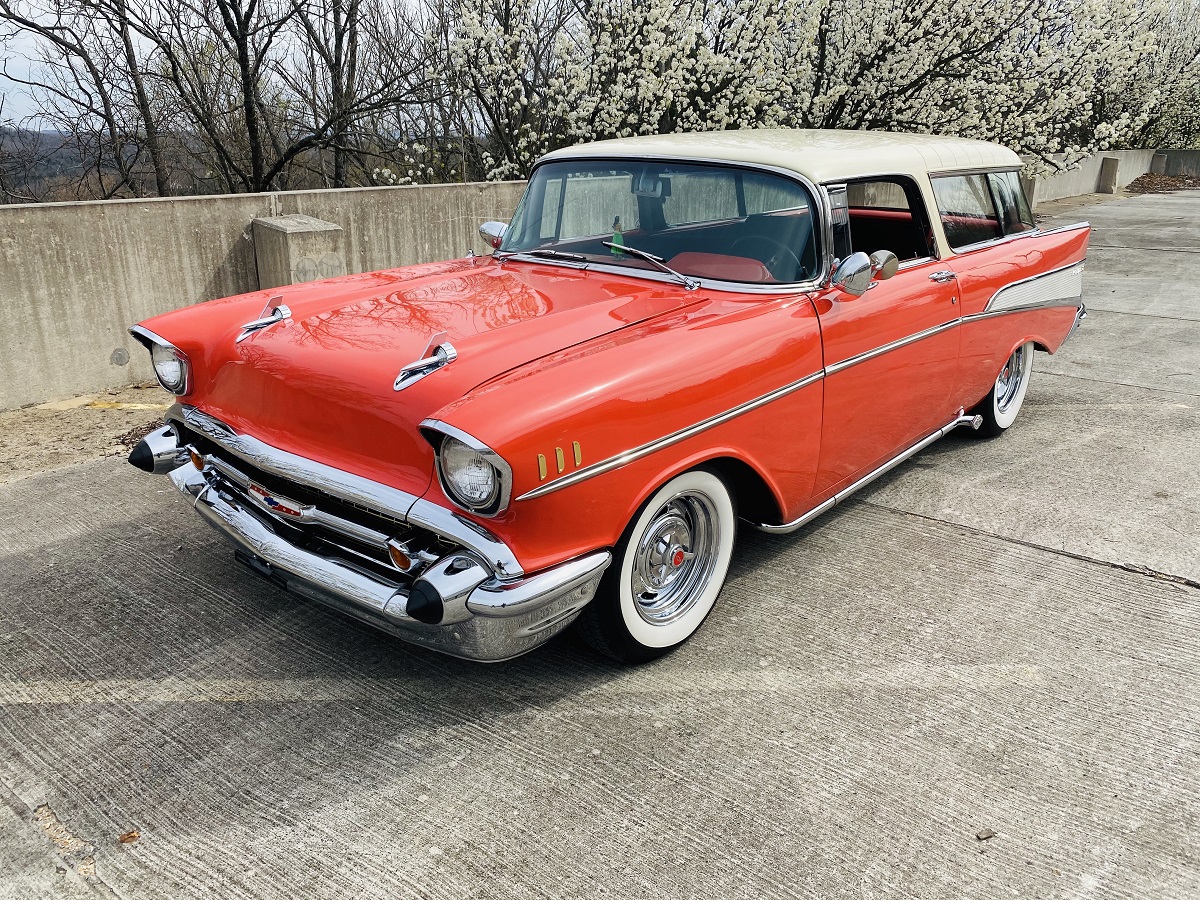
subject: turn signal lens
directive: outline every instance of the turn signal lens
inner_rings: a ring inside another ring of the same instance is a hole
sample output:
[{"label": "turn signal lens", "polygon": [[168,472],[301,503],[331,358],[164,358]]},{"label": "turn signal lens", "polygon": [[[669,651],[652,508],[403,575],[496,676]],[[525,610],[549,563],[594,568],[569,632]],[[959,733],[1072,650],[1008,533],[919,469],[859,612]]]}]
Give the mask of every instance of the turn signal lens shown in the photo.
[{"label": "turn signal lens", "polygon": [[388,541],[388,549],[389,555],[394,565],[403,572],[409,571],[413,565],[413,561],[395,540]]}]

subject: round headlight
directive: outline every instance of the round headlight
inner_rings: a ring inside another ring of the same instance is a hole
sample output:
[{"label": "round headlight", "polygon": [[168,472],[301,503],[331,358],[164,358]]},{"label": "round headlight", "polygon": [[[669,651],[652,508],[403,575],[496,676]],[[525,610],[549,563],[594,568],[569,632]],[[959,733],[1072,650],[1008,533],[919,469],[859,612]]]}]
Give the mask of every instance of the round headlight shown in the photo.
[{"label": "round headlight", "polygon": [[157,377],[160,383],[167,391],[177,394],[183,393],[186,387],[187,379],[187,362],[174,348],[157,344],[153,344],[151,350],[152,363]]},{"label": "round headlight", "polygon": [[495,467],[478,451],[453,437],[446,437],[442,445],[440,457],[444,484],[454,500],[472,509],[485,509],[496,501],[500,490],[500,477]]}]

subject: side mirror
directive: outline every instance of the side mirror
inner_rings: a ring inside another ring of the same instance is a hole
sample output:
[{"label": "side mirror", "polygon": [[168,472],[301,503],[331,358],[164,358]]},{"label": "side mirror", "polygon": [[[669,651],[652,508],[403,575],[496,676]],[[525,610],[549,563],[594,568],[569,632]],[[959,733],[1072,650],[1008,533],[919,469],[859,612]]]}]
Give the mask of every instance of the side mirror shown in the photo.
[{"label": "side mirror", "polygon": [[892,251],[878,250],[871,254],[870,258],[873,274],[881,280],[889,279],[897,273],[899,262],[897,257]]},{"label": "side mirror", "polygon": [[496,221],[490,221],[483,224],[479,227],[479,233],[488,244],[494,248],[498,249],[509,226],[505,223]]},{"label": "side mirror", "polygon": [[855,252],[840,262],[834,271],[831,280],[831,286],[835,287],[852,296],[860,296],[866,292],[875,273],[871,258],[865,252]]}]

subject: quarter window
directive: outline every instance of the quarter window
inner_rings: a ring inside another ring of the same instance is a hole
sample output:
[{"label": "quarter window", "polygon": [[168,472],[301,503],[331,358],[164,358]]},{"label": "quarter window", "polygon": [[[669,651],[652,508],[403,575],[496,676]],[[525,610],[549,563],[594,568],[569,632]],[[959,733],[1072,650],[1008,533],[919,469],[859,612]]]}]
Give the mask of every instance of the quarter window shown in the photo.
[{"label": "quarter window", "polygon": [[1000,220],[994,205],[986,175],[972,175],[939,177],[931,180],[948,243],[956,250],[975,244],[997,239],[1003,235]]},{"label": "quarter window", "polygon": [[992,173],[988,177],[996,204],[999,208],[1004,234],[1012,234],[1033,230],[1036,226],[1032,214],[1020,183],[1018,173],[1014,171]]}]

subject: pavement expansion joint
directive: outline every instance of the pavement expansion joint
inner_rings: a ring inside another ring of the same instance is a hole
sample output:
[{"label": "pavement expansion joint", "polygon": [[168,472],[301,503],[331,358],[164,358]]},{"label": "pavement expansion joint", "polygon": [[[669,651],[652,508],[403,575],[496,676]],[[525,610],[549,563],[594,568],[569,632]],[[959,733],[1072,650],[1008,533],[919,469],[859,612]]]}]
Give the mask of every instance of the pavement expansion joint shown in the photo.
[{"label": "pavement expansion joint", "polygon": [[1039,370],[1036,374],[1040,377],[1044,375],[1055,377],[1068,378],[1088,381],[1092,383],[1111,385],[1143,390],[1148,392],[1177,394],[1190,397],[1200,397],[1199,393],[1163,387],[1149,387],[1145,385],[1128,382],[1123,382],[1094,378],[1086,376],[1059,372],[1054,372]]},{"label": "pavement expansion joint", "polygon": [[1106,308],[1089,301],[1087,305],[1089,316],[1093,313],[1102,313],[1107,316],[1111,315],[1130,316],[1142,318],[1159,319],[1167,321],[1194,322],[1200,322],[1200,318],[1179,316],[1170,316],[1158,314]]},{"label": "pavement expansion joint", "polygon": [[1088,247],[1088,251],[1097,250],[1117,250],[1140,251],[1182,253],[1200,253],[1200,249],[1190,248],[1150,247],[1141,247],[1118,245],[1102,245],[1089,243]]},{"label": "pavement expansion joint", "polygon": [[915,512],[865,499],[859,499],[858,502],[882,510],[915,517],[927,521],[944,525],[970,533],[1080,561],[1129,572],[1195,589],[1200,590],[1200,581],[1181,575],[1163,572],[1135,563],[1120,563],[1016,538],[921,513]]}]

